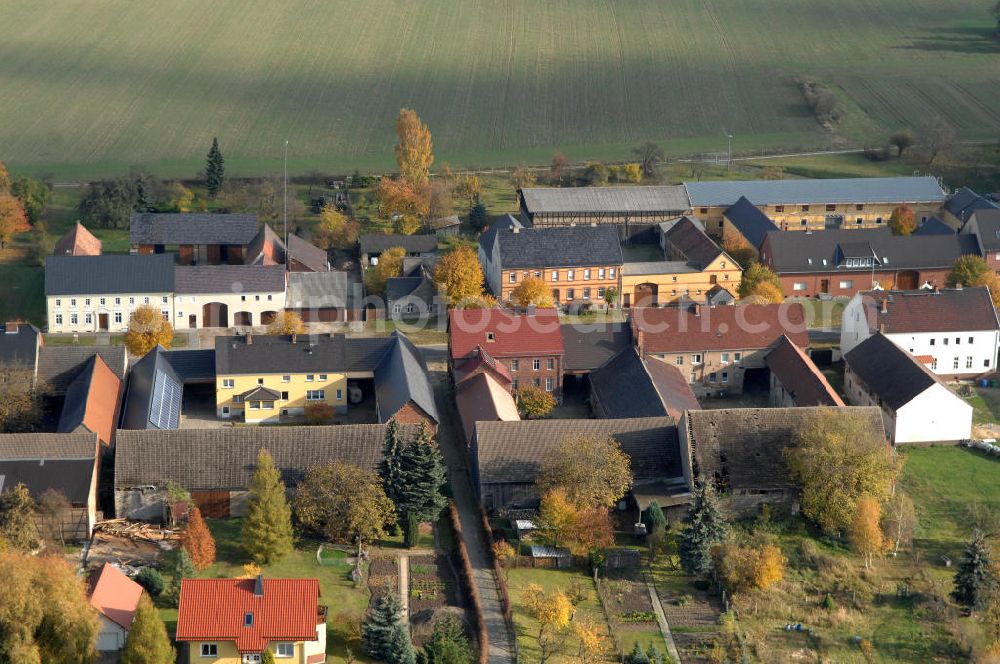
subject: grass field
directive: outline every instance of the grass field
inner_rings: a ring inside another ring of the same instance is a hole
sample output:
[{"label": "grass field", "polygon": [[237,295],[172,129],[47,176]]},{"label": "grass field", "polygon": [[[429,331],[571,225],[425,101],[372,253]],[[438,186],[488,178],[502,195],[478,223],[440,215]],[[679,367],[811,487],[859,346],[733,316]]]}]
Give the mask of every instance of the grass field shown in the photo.
[{"label": "grass field", "polygon": [[990,39],[990,3],[977,0],[845,0],[835,3],[812,0],[699,0],[614,2],[554,0],[453,0],[270,3],[263,0],[167,0],[158,3],[3,0],[0,27],[0,142],[2,158],[18,169],[81,178],[145,165],[161,175],[191,174],[201,167],[212,136],[218,134],[231,171],[256,174],[278,171],[284,139],[289,139],[292,170],[387,167],[392,163],[393,123],[400,106],[414,107],[432,128],[439,161],[463,166],[547,161],[556,148],[573,158],[621,158],[642,139],[664,140],[673,152],[725,151],[724,129],[735,133],[734,151],[747,152],[766,146],[827,146],[836,139],[820,130],[793,80],[800,76],[823,82],[839,95],[848,113],[840,128],[850,142],[884,137],[887,131],[941,117],[968,138],[994,138],[1000,125],[1000,88],[994,84],[1000,44]]}]

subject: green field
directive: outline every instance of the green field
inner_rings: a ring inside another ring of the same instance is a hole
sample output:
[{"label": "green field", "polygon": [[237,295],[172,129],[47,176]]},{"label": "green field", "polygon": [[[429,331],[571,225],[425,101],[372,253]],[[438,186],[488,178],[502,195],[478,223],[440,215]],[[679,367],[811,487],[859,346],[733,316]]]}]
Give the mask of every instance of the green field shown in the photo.
[{"label": "green field", "polygon": [[[547,161],[556,148],[573,158],[623,158],[638,141],[663,140],[674,153],[726,150],[723,128],[735,133],[734,151],[746,153],[762,147],[826,147],[842,139],[857,144],[905,125],[918,126],[940,116],[967,138],[994,138],[1000,128],[1000,43],[990,39],[992,3],[981,0],[765,0],[698,0],[609,2],[592,0],[387,0],[272,3],[261,0],[126,2],[2,0],[0,30],[0,143],[3,159],[16,169],[70,178],[122,172],[140,164],[162,175],[195,174],[214,135],[218,135],[232,172],[258,174],[279,169],[284,139],[289,139],[292,171],[390,167],[394,121],[400,106],[414,107],[433,130],[439,163],[467,166]],[[847,113],[838,138],[821,131],[793,80],[798,75],[826,83],[840,96]]]}]

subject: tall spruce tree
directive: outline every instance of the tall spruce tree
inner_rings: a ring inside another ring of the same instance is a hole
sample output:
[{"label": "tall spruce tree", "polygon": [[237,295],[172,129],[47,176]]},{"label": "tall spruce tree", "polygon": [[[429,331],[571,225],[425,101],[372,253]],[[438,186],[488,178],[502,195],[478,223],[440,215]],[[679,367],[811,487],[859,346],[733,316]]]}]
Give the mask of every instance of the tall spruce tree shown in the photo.
[{"label": "tall spruce tree", "polygon": [[404,447],[401,459],[402,490],[396,507],[405,516],[406,540],[408,546],[414,546],[416,538],[416,528],[420,522],[435,521],[447,504],[443,490],[447,482],[447,471],[442,457],[428,426],[424,424],[417,439]]},{"label": "tall spruce tree", "polygon": [[690,574],[707,575],[712,571],[712,561],[710,553],[712,546],[723,541],[727,532],[727,525],[720,512],[714,490],[709,482],[700,482],[697,486],[693,503],[684,521],[686,525],[680,537],[679,547],[680,561],[684,570]]},{"label": "tall spruce tree", "polygon": [[489,213],[484,203],[482,202],[477,194],[475,203],[471,207],[469,212],[470,224],[475,229],[484,229],[489,223]]},{"label": "tall spruce tree", "polygon": [[178,552],[170,587],[166,595],[169,601],[174,607],[178,606],[182,579],[192,578],[196,575],[197,571],[191,558],[186,549],[181,547]]},{"label": "tall spruce tree", "polygon": [[996,577],[988,543],[985,534],[980,531],[976,530],[963,553],[962,559],[955,573],[952,596],[955,601],[965,606],[978,610],[983,608],[984,602],[998,581]]},{"label": "tall spruce tree", "polygon": [[398,508],[404,489],[404,481],[402,471],[402,463],[405,444],[400,434],[398,425],[395,419],[391,419],[386,428],[383,456],[379,471],[385,492],[388,497]]},{"label": "tall spruce tree", "polygon": [[395,625],[390,642],[390,651],[384,662],[387,664],[416,664],[416,653],[411,641],[407,625],[401,621]]},{"label": "tall spruce tree", "polygon": [[446,615],[436,621],[431,638],[424,646],[423,651],[417,653],[418,664],[473,664],[475,658],[471,644],[460,619],[453,615]]},{"label": "tall spruce tree", "polygon": [[219,146],[217,138],[213,138],[213,142],[207,157],[206,166],[206,187],[209,194],[214,200],[223,187],[225,169],[224,166],[224,159]]},{"label": "tall spruce tree", "polygon": [[651,664],[647,654],[642,650],[640,645],[637,641],[625,659],[626,664]]},{"label": "tall spruce tree", "polygon": [[373,658],[381,662],[388,662],[390,656],[394,649],[395,632],[398,626],[403,624],[401,603],[395,595],[389,593],[376,598],[370,611],[362,624],[362,645],[365,652]]},{"label": "tall spruce tree", "polygon": [[164,624],[160,619],[155,608],[147,595],[143,594],[140,599],[134,620],[129,629],[125,644],[119,661],[123,664],[173,664],[176,656]]},{"label": "tall spruce tree", "polygon": [[293,541],[291,518],[291,509],[287,501],[285,486],[269,452],[265,449],[261,449],[258,455],[256,468],[250,483],[250,494],[247,513],[243,523],[242,538],[244,548],[257,563],[268,564],[278,561],[292,551]]}]

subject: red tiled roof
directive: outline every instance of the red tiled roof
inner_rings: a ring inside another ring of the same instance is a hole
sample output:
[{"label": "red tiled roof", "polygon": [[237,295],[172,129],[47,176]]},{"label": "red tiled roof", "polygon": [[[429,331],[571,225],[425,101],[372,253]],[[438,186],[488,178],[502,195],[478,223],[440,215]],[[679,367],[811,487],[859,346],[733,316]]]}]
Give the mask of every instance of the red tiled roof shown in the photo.
[{"label": "red tiled roof", "polygon": [[[317,638],[317,609],[320,593],[318,579],[263,579],[263,593],[261,597],[254,594],[256,579],[182,579],[176,631],[177,641],[208,640],[234,641],[240,653],[259,653],[272,641],[311,641]],[[253,613],[253,626],[244,627],[245,615]]]},{"label": "red tiled roof", "polygon": [[886,334],[902,333],[983,331],[1000,329],[1000,325],[988,289],[984,287],[970,287],[961,289],[902,291],[870,291],[862,294],[870,331],[878,331],[884,323]]},{"label": "red tiled roof", "polygon": [[502,364],[497,362],[488,352],[477,346],[473,351],[471,356],[455,364],[455,382],[460,383],[469,378],[480,369],[492,372],[497,379],[505,380],[508,385],[513,381],[512,377],[508,369]]},{"label": "red tiled roof", "polygon": [[89,601],[92,607],[110,620],[125,629],[129,629],[132,623],[143,588],[109,563],[105,563],[103,567],[93,577]]},{"label": "red tiled roof", "polygon": [[552,308],[536,310],[534,314],[519,314],[503,308],[487,309],[454,309],[449,312],[449,328],[451,355],[453,359],[463,358],[471,354],[477,345],[496,358],[548,355],[563,355],[564,349],[557,311]]},{"label": "red tiled roof", "polygon": [[74,227],[57,242],[53,250],[53,255],[93,256],[102,255],[102,242],[86,229],[78,220]]},{"label": "red tiled roof", "polygon": [[110,444],[118,415],[118,408],[122,382],[99,355],[95,355],[95,364],[86,403],[85,412],[83,421],[87,428],[98,435],[105,444]]},{"label": "red tiled roof", "polygon": [[791,394],[796,406],[800,407],[815,406],[845,406],[844,402],[832,387],[822,373],[805,353],[786,336],[782,336],[775,347],[766,355],[765,360],[768,367],[780,382],[783,388]]},{"label": "red tiled roof", "polygon": [[780,304],[744,304],[733,306],[708,307],[697,305],[689,307],[633,308],[631,314],[632,336],[645,353],[665,353],[699,351],[751,350],[768,348],[784,334],[799,347],[808,347],[808,337],[803,306],[799,303],[784,302]]}]

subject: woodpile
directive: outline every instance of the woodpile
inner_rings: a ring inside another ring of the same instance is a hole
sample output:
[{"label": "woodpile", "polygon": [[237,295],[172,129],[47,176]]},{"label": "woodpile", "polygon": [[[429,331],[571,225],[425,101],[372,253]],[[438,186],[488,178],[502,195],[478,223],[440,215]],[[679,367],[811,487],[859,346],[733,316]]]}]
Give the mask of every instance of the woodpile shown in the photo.
[{"label": "woodpile", "polygon": [[124,519],[108,519],[97,522],[94,527],[95,531],[129,539],[156,543],[171,540],[180,540],[180,532],[159,528],[147,523],[139,522],[131,522]]}]

